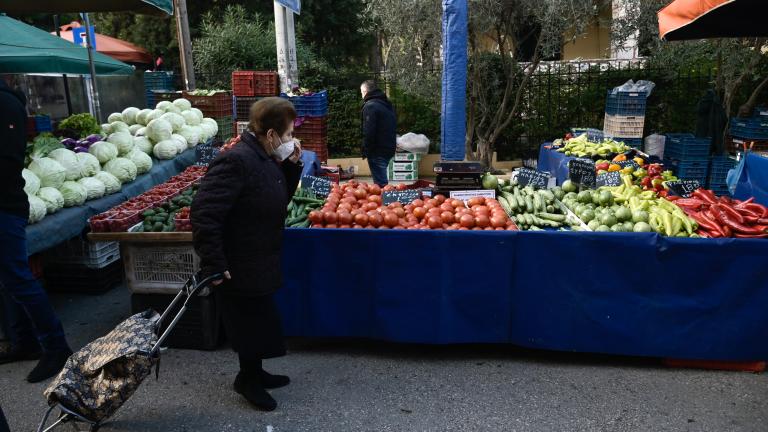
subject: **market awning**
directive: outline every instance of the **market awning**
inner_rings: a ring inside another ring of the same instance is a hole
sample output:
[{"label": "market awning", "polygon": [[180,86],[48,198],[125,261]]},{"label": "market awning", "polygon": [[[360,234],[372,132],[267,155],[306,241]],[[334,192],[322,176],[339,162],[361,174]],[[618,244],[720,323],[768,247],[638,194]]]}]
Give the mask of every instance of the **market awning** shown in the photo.
[{"label": "market awning", "polygon": [[[118,60],[125,62],[133,63],[152,64],[154,59],[151,54],[144,49],[129,42],[125,41],[95,32],[95,44],[97,52],[104,54]],[[82,26],[77,22],[73,22],[61,27],[60,37],[71,42],[75,41],[72,29]]]},{"label": "market awning", "polygon": [[[89,66],[88,53],[86,49],[34,27],[0,14],[0,73],[31,73],[90,74]],[[134,73],[133,67],[100,53],[96,52],[93,57],[96,73],[104,75],[130,75]]]},{"label": "market awning", "polygon": [[768,1],[762,0],[675,0],[658,12],[659,32],[661,38],[669,41],[724,37],[745,37],[768,36],[768,26],[766,26],[766,16],[768,16]]},{"label": "market awning", "polygon": [[6,2],[1,8],[2,12],[17,14],[44,13],[91,12],[109,12],[128,11],[141,14],[173,14],[173,0],[56,0],[14,0]]}]

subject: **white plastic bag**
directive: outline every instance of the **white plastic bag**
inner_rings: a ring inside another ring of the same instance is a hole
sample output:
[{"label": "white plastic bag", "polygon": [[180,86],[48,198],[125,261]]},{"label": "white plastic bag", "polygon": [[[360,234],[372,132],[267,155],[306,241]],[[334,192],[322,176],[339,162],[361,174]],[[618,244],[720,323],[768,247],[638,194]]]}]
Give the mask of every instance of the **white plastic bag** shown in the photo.
[{"label": "white plastic bag", "polygon": [[420,154],[426,154],[429,150],[430,141],[424,134],[415,134],[410,132],[397,138],[397,149],[403,151]]}]

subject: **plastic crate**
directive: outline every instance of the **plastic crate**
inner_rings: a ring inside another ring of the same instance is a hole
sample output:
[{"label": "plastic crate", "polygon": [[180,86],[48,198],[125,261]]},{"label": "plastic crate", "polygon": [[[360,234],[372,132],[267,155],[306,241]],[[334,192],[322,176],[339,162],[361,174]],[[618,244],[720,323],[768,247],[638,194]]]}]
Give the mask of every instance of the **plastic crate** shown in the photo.
[{"label": "plastic crate", "polygon": [[[215,303],[215,298],[211,296],[205,297],[196,296],[187,303],[187,309],[167,338],[164,345],[173,348],[207,350],[213,350],[217,348],[221,339],[220,337],[222,329],[220,312]],[[168,307],[175,295],[149,294],[133,293],[131,297],[131,310],[133,314],[151,309],[161,313]],[[181,302],[171,311],[171,316],[175,315],[181,307]],[[161,328],[160,332],[164,332],[171,320],[167,320]]]},{"label": "plastic crate", "polygon": [[37,115],[34,117],[35,125],[35,131],[39,133],[42,132],[49,132],[53,131],[52,122],[50,117],[46,115]]},{"label": "plastic crate", "polygon": [[105,293],[115,287],[121,282],[123,277],[122,268],[122,262],[118,260],[106,266],[98,269],[80,265],[64,264],[55,264],[47,265],[45,269],[46,281],[45,285],[47,290],[58,292],[71,292],[96,295]]},{"label": "plastic crate", "polygon": [[183,97],[189,100],[193,107],[200,109],[206,117],[217,119],[228,117],[230,118],[230,129],[231,127],[231,118],[233,114],[232,109],[232,97],[231,92],[218,92],[211,96],[201,96],[191,95],[187,92],[183,92]]},{"label": "plastic crate", "polygon": [[[129,290],[134,293],[157,294],[176,294],[184,285],[191,276],[199,270],[199,259],[191,243],[187,244],[139,244],[123,243],[121,249],[125,270],[126,284]],[[210,288],[206,288],[199,294],[204,295],[210,294]]]},{"label": "plastic crate", "polygon": [[664,165],[672,170],[678,178],[686,180],[698,180],[703,186],[707,183],[709,168],[709,161],[682,161],[675,159],[664,159]]},{"label": "plastic crate", "polygon": [[234,136],[235,136],[234,131],[232,117],[224,117],[220,118],[214,118],[218,125],[218,130],[213,140],[214,143],[218,143],[225,142]]},{"label": "plastic crate", "polygon": [[643,138],[644,122],[645,116],[632,116],[612,115],[606,114],[604,120],[604,135],[608,136],[630,138]]},{"label": "plastic crate", "polygon": [[734,137],[764,140],[768,140],[768,117],[764,116],[755,116],[757,117],[745,118],[732,118],[730,122],[730,135]]},{"label": "plastic crate", "polygon": [[233,99],[233,116],[235,120],[240,121],[248,121],[250,113],[250,107],[256,102],[264,98],[265,97],[250,97],[234,96]]},{"label": "plastic crate", "polygon": [[768,140],[758,140],[738,138],[729,136],[726,142],[726,149],[730,155],[736,155],[745,151],[748,150],[759,153],[768,152]]},{"label": "plastic crate", "polygon": [[174,90],[174,76],[173,72],[167,71],[148,71],[144,73],[144,85],[147,90]]},{"label": "plastic crate", "polygon": [[611,89],[607,93],[605,113],[609,115],[632,116],[645,116],[647,96],[645,93],[619,91],[614,93]]},{"label": "plastic crate", "polygon": [[279,96],[279,77],[277,72],[271,71],[234,71],[232,74],[232,87],[234,96]]},{"label": "plastic crate", "polygon": [[320,117],[328,115],[328,98],[327,89],[311,95],[290,97],[285,94],[281,94],[281,97],[288,99],[293,104],[298,116],[313,116]]},{"label": "plastic crate", "polygon": [[666,134],[664,154],[665,158],[686,161],[708,161],[710,156],[711,138],[696,138],[689,134]]},{"label": "plastic crate", "polygon": [[727,190],[726,181],[728,172],[736,166],[736,160],[726,156],[714,156],[711,161],[707,186],[711,189],[716,186],[720,188],[725,187]]},{"label": "plastic crate", "polygon": [[577,137],[581,135],[586,133],[588,141],[596,142],[600,142],[605,138],[604,131],[592,128],[571,128],[570,131],[573,137]]},{"label": "plastic crate", "polygon": [[306,117],[301,117],[297,118],[294,128],[294,136],[302,140],[309,139],[327,139],[328,125],[327,116],[319,117],[314,117],[308,116]]},{"label": "plastic crate", "polygon": [[73,264],[95,269],[103,268],[111,264],[120,259],[119,243],[115,242],[91,242],[84,240],[80,237],[76,237],[61,244],[46,253],[46,258],[50,264]]}]

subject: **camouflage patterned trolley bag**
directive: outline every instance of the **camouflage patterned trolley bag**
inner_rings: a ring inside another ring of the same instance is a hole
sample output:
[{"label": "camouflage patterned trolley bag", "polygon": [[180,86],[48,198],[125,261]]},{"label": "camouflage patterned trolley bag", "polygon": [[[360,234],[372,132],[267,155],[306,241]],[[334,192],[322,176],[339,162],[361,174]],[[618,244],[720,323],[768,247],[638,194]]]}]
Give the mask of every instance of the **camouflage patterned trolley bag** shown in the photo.
[{"label": "camouflage patterned trolley bag", "polygon": [[[46,413],[37,432],[48,432],[60,424],[72,421],[88,423],[91,431],[95,431],[127,401],[160,360],[160,347],[187,309],[187,304],[197,291],[223,276],[218,273],[198,282],[197,276],[191,277],[161,316],[151,310],[134,315],[121,323],[108,334],[92,342],[71,356],[60,373],[44,392],[50,407]],[[183,300],[182,306],[162,335],[158,335],[162,324],[177,304]],[[51,426],[44,428],[50,414],[57,406],[62,412]]]}]

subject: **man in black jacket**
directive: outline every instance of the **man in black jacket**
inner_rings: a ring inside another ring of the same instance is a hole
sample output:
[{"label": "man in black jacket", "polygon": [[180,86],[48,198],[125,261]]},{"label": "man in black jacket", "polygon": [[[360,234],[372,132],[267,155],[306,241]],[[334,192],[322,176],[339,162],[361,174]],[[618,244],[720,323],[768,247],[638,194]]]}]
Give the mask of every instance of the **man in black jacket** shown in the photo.
[{"label": "man in black jacket", "polygon": [[385,94],[379,89],[373,81],[365,81],[361,86],[361,92],[364,102],[362,113],[362,125],[363,139],[362,154],[363,158],[368,158],[368,163],[373,177],[374,183],[380,186],[384,186],[388,184],[387,169],[390,161],[394,155],[396,147],[396,132],[397,120],[395,110]]},{"label": "man in black jacket", "polygon": [[26,243],[26,228],[29,210],[29,204],[24,188],[25,182],[22,176],[26,145],[26,100],[22,94],[11,89],[0,78],[0,198],[0,278],[0,294],[4,296],[5,311],[11,321],[9,332],[12,347],[9,351],[0,355],[0,364],[24,360],[41,359],[27,377],[28,382],[40,382],[57,374],[72,353],[66,341],[62,325],[55,313],[44,290],[31,273],[28,263]]}]

